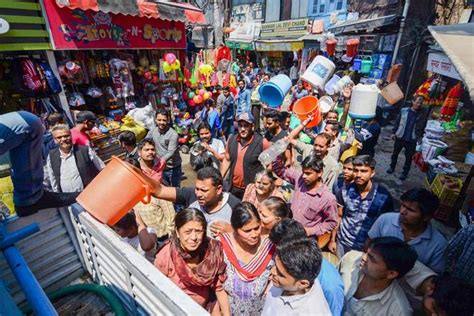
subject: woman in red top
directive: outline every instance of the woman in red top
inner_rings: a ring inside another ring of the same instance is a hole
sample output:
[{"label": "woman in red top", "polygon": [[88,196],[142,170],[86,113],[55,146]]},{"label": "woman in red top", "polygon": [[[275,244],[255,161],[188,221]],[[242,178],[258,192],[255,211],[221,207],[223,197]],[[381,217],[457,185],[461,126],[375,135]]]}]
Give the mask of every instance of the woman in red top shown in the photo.
[{"label": "woman in red top", "polygon": [[230,315],[230,310],[228,300],[223,288],[223,284],[227,277],[226,272],[226,268],[221,243],[206,236],[207,226],[206,220],[202,212],[193,208],[186,208],[175,215],[175,231],[173,236],[157,254],[155,260],[155,266],[187,294],[210,312],[218,312],[218,308],[220,308],[221,315]]}]

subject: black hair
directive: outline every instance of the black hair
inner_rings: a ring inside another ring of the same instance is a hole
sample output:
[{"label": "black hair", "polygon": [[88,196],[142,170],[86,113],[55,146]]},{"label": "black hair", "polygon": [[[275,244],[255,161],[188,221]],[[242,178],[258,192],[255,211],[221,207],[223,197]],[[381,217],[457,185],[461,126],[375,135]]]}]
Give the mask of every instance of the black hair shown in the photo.
[{"label": "black hair", "polygon": [[208,230],[207,229],[207,222],[205,217],[203,213],[199,210],[195,208],[185,208],[185,209],[179,212],[175,215],[174,222],[175,229],[178,230],[182,227],[189,222],[194,221],[200,222],[203,226],[204,231]]},{"label": "black hair", "polygon": [[290,218],[292,217],[292,213],[286,202],[282,198],[274,196],[270,196],[270,197],[266,199],[261,203],[270,210],[274,216],[279,217],[283,219],[286,218]]},{"label": "black hair", "polygon": [[353,165],[356,166],[367,166],[371,168],[373,170],[375,169],[376,163],[375,159],[369,155],[357,155],[359,156],[355,156],[353,160]]},{"label": "black hair", "polygon": [[129,212],[118,221],[114,226],[118,228],[126,230],[127,229],[134,227],[138,227],[138,225],[137,225],[134,212],[132,211],[133,212]]},{"label": "black hair", "polygon": [[439,199],[436,195],[429,191],[423,188],[415,188],[407,191],[402,194],[400,198],[401,201],[405,201],[416,202],[422,213],[423,217],[427,216],[431,218],[436,210],[439,208],[440,204]]},{"label": "black hair", "polygon": [[286,241],[277,245],[277,255],[285,269],[289,274],[297,280],[307,280],[311,287],[319,274],[321,269],[322,259],[322,254],[314,239],[305,238],[292,241]]},{"label": "black hair", "polygon": [[197,173],[197,180],[201,180],[202,181],[207,179],[211,179],[212,183],[215,187],[220,186],[223,184],[223,180],[220,171],[213,167],[207,167],[200,169]]},{"label": "black hair", "polygon": [[327,123],[326,121],[326,126],[327,126],[331,127],[332,131],[336,131],[339,132],[340,128],[339,123],[336,121],[328,121]]},{"label": "black hair", "polygon": [[307,238],[307,236],[303,225],[299,222],[293,219],[285,218],[280,221],[274,225],[270,233],[269,237],[273,244],[277,245],[283,242],[288,241],[302,239]]},{"label": "black hair", "polygon": [[49,114],[46,119],[47,127],[51,128],[52,127],[57,124],[64,124],[64,116],[60,113],[55,112]]},{"label": "black hair", "polygon": [[208,167],[212,167],[213,165],[213,160],[211,156],[206,154],[201,153],[201,154],[194,157],[191,164],[192,168],[195,172],[197,172],[202,169]]},{"label": "black hair", "polygon": [[230,92],[230,87],[227,86],[226,88],[225,86],[223,90],[229,92]]},{"label": "black hair", "polygon": [[130,131],[124,131],[120,133],[118,137],[119,142],[126,144],[124,145],[132,146],[136,146],[136,143],[137,141],[135,133],[134,133]]},{"label": "black hair", "polygon": [[326,113],[326,117],[329,113],[333,113],[339,115],[339,113],[335,110],[330,110]]},{"label": "black hair", "polygon": [[310,154],[305,158],[301,164],[303,170],[306,169],[311,169],[317,172],[322,172],[324,168],[324,164],[323,160],[319,157],[313,154]]},{"label": "black hair", "polygon": [[175,231],[172,237],[177,248],[182,250],[184,252],[176,232],[177,231],[186,224],[192,221],[197,221],[202,225],[203,231],[203,240],[201,244],[197,249],[193,251],[188,253],[191,258],[197,258],[195,257],[203,258],[205,253],[208,246],[207,231],[207,222],[205,217],[203,213],[199,210],[195,208],[186,208],[183,210],[178,212],[175,216],[174,221]]},{"label": "black hair", "polygon": [[389,270],[393,270],[398,272],[397,278],[401,278],[413,268],[418,257],[418,256],[414,249],[403,241],[395,237],[379,237],[371,240],[369,248],[372,249],[382,256],[385,264]]},{"label": "black hair", "polygon": [[209,124],[207,123],[209,122],[202,122],[198,125],[197,129],[198,135],[201,129],[206,129],[210,131],[211,131],[211,128]]},{"label": "black hair", "polygon": [[349,164],[353,164],[354,158],[354,156],[353,156],[346,158],[343,163],[343,165]]},{"label": "black hair", "polygon": [[279,120],[282,121],[286,120],[287,118],[291,117],[291,114],[289,112],[283,111],[281,112],[279,112]]},{"label": "black hair", "polygon": [[257,210],[254,205],[248,202],[242,202],[233,209],[230,221],[233,229],[236,230],[241,228],[248,223],[253,219],[256,219],[260,223],[260,218]]},{"label": "black hair", "polygon": [[216,85],[215,88],[217,90],[221,90],[224,88],[220,85]]},{"label": "black hair", "polygon": [[129,158],[125,158],[124,161],[139,169],[141,169],[140,163],[137,159],[132,157],[127,157]]},{"label": "black hair", "polygon": [[332,140],[331,136],[325,133],[318,133],[320,134],[316,135],[316,138],[322,138],[326,139],[326,145],[329,147]]},{"label": "black hair", "polygon": [[470,284],[459,279],[443,274],[444,275],[437,276],[433,279],[434,289],[431,296],[435,301],[437,306],[445,312],[449,316],[472,316],[474,313],[474,306],[472,303],[472,299],[474,296],[474,287]]},{"label": "black hair", "polygon": [[274,121],[280,122],[280,116],[278,111],[274,110],[268,110],[264,115],[265,118],[268,118],[273,120]]},{"label": "black hair", "polygon": [[153,139],[151,138],[145,138],[139,142],[138,146],[138,150],[141,151],[145,145],[153,145],[156,149],[156,145]]},{"label": "black hair", "polygon": [[158,115],[161,115],[166,116],[169,121],[170,119],[170,112],[164,108],[163,107],[159,107],[156,111],[155,115],[155,119]]},{"label": "black hair", "polygon": [[240,78],[237,83],[243,82],[245,86],[245,84],[246,84],[244,79],[242,79],[244,77],[241,77],[241,80]]}]

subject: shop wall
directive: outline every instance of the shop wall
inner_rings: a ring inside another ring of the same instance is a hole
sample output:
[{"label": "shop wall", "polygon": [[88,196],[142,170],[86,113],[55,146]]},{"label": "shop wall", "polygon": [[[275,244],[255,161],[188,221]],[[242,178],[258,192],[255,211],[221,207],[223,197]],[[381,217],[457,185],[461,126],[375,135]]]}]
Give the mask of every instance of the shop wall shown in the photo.
[{"label": "shop wall", "polygon": [[[394,14],[401,14],[403,9],[404,0],[348,0],[348,11],[353,12],[357,12],[360,19],[367,19],[389,15]],[[419,0],[415,1],[411,1],[411,3],[416,2],[422,3],[426,0]]]},{"label": "shop wall", "polygon": [[5,0],[0,2],[0,17],[8,22],[9,26],[9,30],[5,33],[0,35],[0,51],[14,51],[21,50],[25,51],[36,50],[46,50],[51,49],[45,20],[42,15],[40,4],[38,0]]},{"label": "shop wall", "polygon": [[231,23],[242,23],[256,21],[263,21],[264,17],[264,0],[258,0],[256,1],[232,1]]}]

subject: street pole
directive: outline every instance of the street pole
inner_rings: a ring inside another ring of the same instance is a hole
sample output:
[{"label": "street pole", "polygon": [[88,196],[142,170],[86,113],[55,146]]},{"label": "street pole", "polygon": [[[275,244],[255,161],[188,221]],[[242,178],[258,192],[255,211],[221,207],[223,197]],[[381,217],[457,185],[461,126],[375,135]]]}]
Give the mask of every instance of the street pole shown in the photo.
[{"label": "street pole", "polygon": [[402,38],[406,22],[407,14],[408,16],[408,11],[410,4],[410,0],[405,0],[405,3],[402,15],[402,19],[400,25],[399,31],[396,43],[394,50],[394,53],[392,58],[391,65],[392,66],[394,65],[400,48]]}]

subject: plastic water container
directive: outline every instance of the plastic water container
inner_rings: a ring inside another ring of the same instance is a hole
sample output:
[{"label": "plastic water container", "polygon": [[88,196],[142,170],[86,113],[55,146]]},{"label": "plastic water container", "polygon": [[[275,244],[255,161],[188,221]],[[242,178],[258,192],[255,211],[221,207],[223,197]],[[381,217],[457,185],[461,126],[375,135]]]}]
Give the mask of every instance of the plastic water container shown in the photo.
[{"label": "plastic water container", "polygon": [[294,104],[293,109],[293,113],[297,115],[297,116],[301,121],[305,121],[309,116],[313,116],[313,120],[306,125],[307,128],[312,128],[316,126],[321,122],[322,118],[318,100],[315,96],[306,96],[301,98]]},{"label": "plastic water container", "polygon": [[400,88],[396,82],[392,82],[384,88],[382,89],[381,94],[388,103],[392,105],[403,99],[404,95]]},{"label": "plastic water container", "polygon": [[319,55],[315,57],[315,58],[301,77],[301,79],[309,83],[315,87],[319,87],[320,89],[324,89],[325,84],[333,73],[335,69],[335,65],[332,61],[325,57]]},{"label": "plastic water container", "polygon": [[272,163],[275,159],[285,151],[288,146],[288,142],[284,139],[280,139],[269,147],[269,148],[265,150],[259,155],[258,159],[264,167],[266,167]]},{"label": "plastic water container", "polygon": [[334,93],[338,93],[342,91],[344,88],[353,83],[351,77],[346,75],[347,76],[342,77],[338,82],[337,81],[333,88],[334,92]]},{"label": "plastic water container", "polygon": [[155,184],[148,178],[142,175],[140,170],[118,158],[114,155],[111,160],[105,167],[80,194],[76,199],[83,208],[101,222],[111,225],[115,224],[131,209],[139,202],[150,203],[151,195],[154,191]]},{"label": "plastic water container", "polygon": [[290,78],[285,75],[281,74],[271,78],[266,84],[260,86],[259,91],[260,97],[260,101],[265,103],[272,108],[276,108],[282,104],[286,95],[292,86],[292,82]]},{"label": "plastic water container", "polygon": [[353,88],[352,93],[349,111],[349,115],[353,118],[358,119],[369,119],[374,117],[376,113],[377,102],[380,91],[376,85],[366,85],[359,83]]},{"label": "plastic water container", "polygon": [[324,88],[326,92],[330,95],[334,95],[335,91],[334,90],[335,84],[341,79],[337,74],[333,75],[331,79],[326,83]]},{"label": "plastic water container", "polygon": [[361,62],[361,67],[360,72],[363,74],[369,74],[371,70],[372,66],[372,59],[370,56],[366,56]]}]

